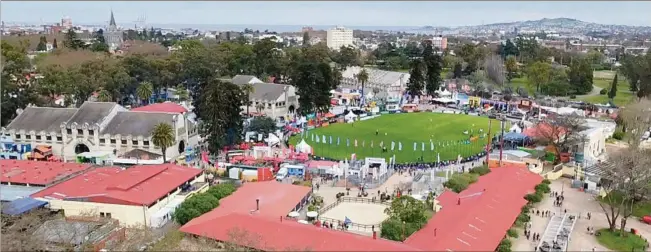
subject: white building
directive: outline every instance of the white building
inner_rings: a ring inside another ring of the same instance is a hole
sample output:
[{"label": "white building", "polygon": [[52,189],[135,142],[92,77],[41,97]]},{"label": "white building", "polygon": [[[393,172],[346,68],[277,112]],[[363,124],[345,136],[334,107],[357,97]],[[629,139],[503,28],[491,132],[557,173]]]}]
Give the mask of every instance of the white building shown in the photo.
[{"label": "white building", "polygon": [[400,99],[406,88],[407,83],[410,77],[410,73],[387,71],[371,68],[364,68],[356,66],[346,68],[346,70],[342,72],[342,79],[340,83],[340,88],[361,89],[361,84],[356,77],[362,69],[366,69],[369,77],[364,86],[364,93],[372,92],[373,88],[378,88],[380,92],[378,94],[374,94],[374,97],[379,98],[391,98]]},{"label": "white building", "polygon": [[[294,114],[298,107],[298,98],[295,86],[271,83],[266,83],[254,76],[246,75],[237,75],[230,81],[234,84],[239,85],[252,85],[254,91],[248,96],[251,102],[248,107],[250,113],[254,112],[263,113],[268,116],[274,118],[289,116]],[[241,107],[246,114],[247,105]]]},{"label": "white building", "polygon": [[10,136],[17,143],[37,145],[51,145],[54,156],[59,156],[69,160],[74,159],[76,155],[85,152],[113,152],[117,155],[128,152],[134,149],[140,149],[162,155],[162,150],[151,142],[151,132],[158,123],[167,123],[175,129],[175,143],[166,149],[166,156],[168,160],[182,154],[187,146],[195,146],[198,142],[198,136],[196,124],[187,119],[185,114],[180,113],[137,111],[129,111],[125,108],[113,102],[86,102],[79,108],[26,107],[9,125],[2,129],[4,136]]},{"label": "white building", "polygon": [[347,29],[343,27],[336,27],[327,31],[327,46],[334,50],[339,50],[343,46],[353,46],[353,40],[354,42],[353,33],[353,29]]}]

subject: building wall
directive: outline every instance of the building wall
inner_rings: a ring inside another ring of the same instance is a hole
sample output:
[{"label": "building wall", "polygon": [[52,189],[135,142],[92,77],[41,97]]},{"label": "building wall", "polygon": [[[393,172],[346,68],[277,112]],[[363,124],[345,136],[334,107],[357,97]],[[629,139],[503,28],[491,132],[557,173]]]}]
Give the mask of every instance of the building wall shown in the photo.
[{"label": "building wall", "polygon": [[353,29],[347,29],[343,27],[337,27],[327,31],[327,39],[326,43],[328,47],[334,50],[339,50],[342,46],[346,46],[353,45]]},{"label": "building wall", "polygon": [[[48,199],[42,198],[40,199],[49,202],[49,208],[56,210],[63,210],[65,216],[100,216],[100,213],[110,213],[112,218],[118,220],[120,224],[128,227],[135,226],[140,226],[144,224],[148,225],[148,221],[151,216],[173,200],[180,197],[184,199],[192,195],[196,192],[181,196],[178,195],[181,191],[179,186],[175,191],[171,193],[165,198],[159,201],[151,207],[143,206],[112,204],[89,202],[69,201],[54,199]],[[201,174],[190,183],[205,182],[205,174]],[[208,189],[207,185],[199,191],[204,191]]]}]

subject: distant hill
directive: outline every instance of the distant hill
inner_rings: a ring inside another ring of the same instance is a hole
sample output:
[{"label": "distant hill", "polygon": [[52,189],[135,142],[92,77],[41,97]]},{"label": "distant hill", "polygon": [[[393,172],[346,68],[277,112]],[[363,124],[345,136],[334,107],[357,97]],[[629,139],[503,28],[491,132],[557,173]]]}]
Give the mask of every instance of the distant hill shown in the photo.
[{"label": "distant hill", "polygon": [[649,31],[651,27],[647,26],[631,26],[625,25],[603,24],[588,22],[570,18],[544,18],[539,20],[518,21],[514,22],[496,23],[480,25],[453,27],[438,27],[426,26],[419,29],[424,31],[443,30],[493,30],[497,29],[504,30],[511,30],[516,28],[521,30],[526,29],[563,30],[565,31],[570,30],[589,30],[593,31],[600,30],[615,30],[619,29],[624,30]]}]

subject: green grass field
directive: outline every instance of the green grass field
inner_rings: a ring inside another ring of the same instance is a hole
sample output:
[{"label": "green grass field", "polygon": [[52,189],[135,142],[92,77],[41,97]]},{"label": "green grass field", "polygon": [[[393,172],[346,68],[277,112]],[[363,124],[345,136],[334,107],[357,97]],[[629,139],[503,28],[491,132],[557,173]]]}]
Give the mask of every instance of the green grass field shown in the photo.
[{"label": "green grass field", "polygon": [[[351,153],[356,153],[358,158],[371,157],[381,157],[388,158],[395,155],[397,163],[415,162],[422,156],[425,161],[436,161],[439,152],[441,160],[448,160],[455,159],[458,155],[467,156],[478,153],[484,148],[488,138],[479,138],[469,144],[457,143],[468,139],[470,137],[462,132],[472,130],[475,135],[480,135],[479,130],[483,129],[484,133],[488,133],[489,118],[463,115],[431,113],[421,112],[422,113],[388,114],[369,120],[356,122],[352,124],[346,123],[340,123],[311,130],[304,140],[313,147],[315,155],[342,160],[346,158],[350,159]],[[499,129],[499,121],[493,120],[491,133],[494,135]],[[317,142],[311,135],[322,137],[326,136],[327,144]],[[295,145],[302,137],[298,135],[290,138],[290,144]],[[383,142],[388,151],[383,154],[379,146]],[[391,141],[395,142],[395,149],[391,151]],[[434,151],[431,150],[430,138],[434,144]],[[398,150],[398,146],[401,141],[403,150]],[[346,139],[350,140],[350,146],[346,146]],[[329,144],[330,135],[333,139],[333,143]],[[353,146],[356,138],[358,147]],[[417,146],[414,152],[414,145],[415,141]],[[341,140],[337,146],[337,138]],[[423,142],[426,148],[423,152]],[[378,129],[379,134],[375,136]]]}]

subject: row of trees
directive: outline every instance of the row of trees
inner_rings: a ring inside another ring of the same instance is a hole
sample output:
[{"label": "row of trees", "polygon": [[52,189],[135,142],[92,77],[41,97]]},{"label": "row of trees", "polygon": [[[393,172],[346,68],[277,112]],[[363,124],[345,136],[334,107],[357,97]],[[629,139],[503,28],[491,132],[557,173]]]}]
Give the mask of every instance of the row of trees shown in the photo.
[{"label": "row of trees", "polygon": [[647,53],[646,55],[624,55],[621,59],[622,66],[619,70],[627,79],[630,85],[630,91],[635,92],[638,98],[647,97],[651,96],[651,54]]},{"label": "row of trees", "polygon": [[434,49],[430,43],[425,43],[419,59],[413,60],[410,72],[410,77],[406,92],[413,96],[420,96],[424,90],[427,95],[435,96],[435,91],[437,91],[442,83],[441,73],[443,69],[443,59]]}]

